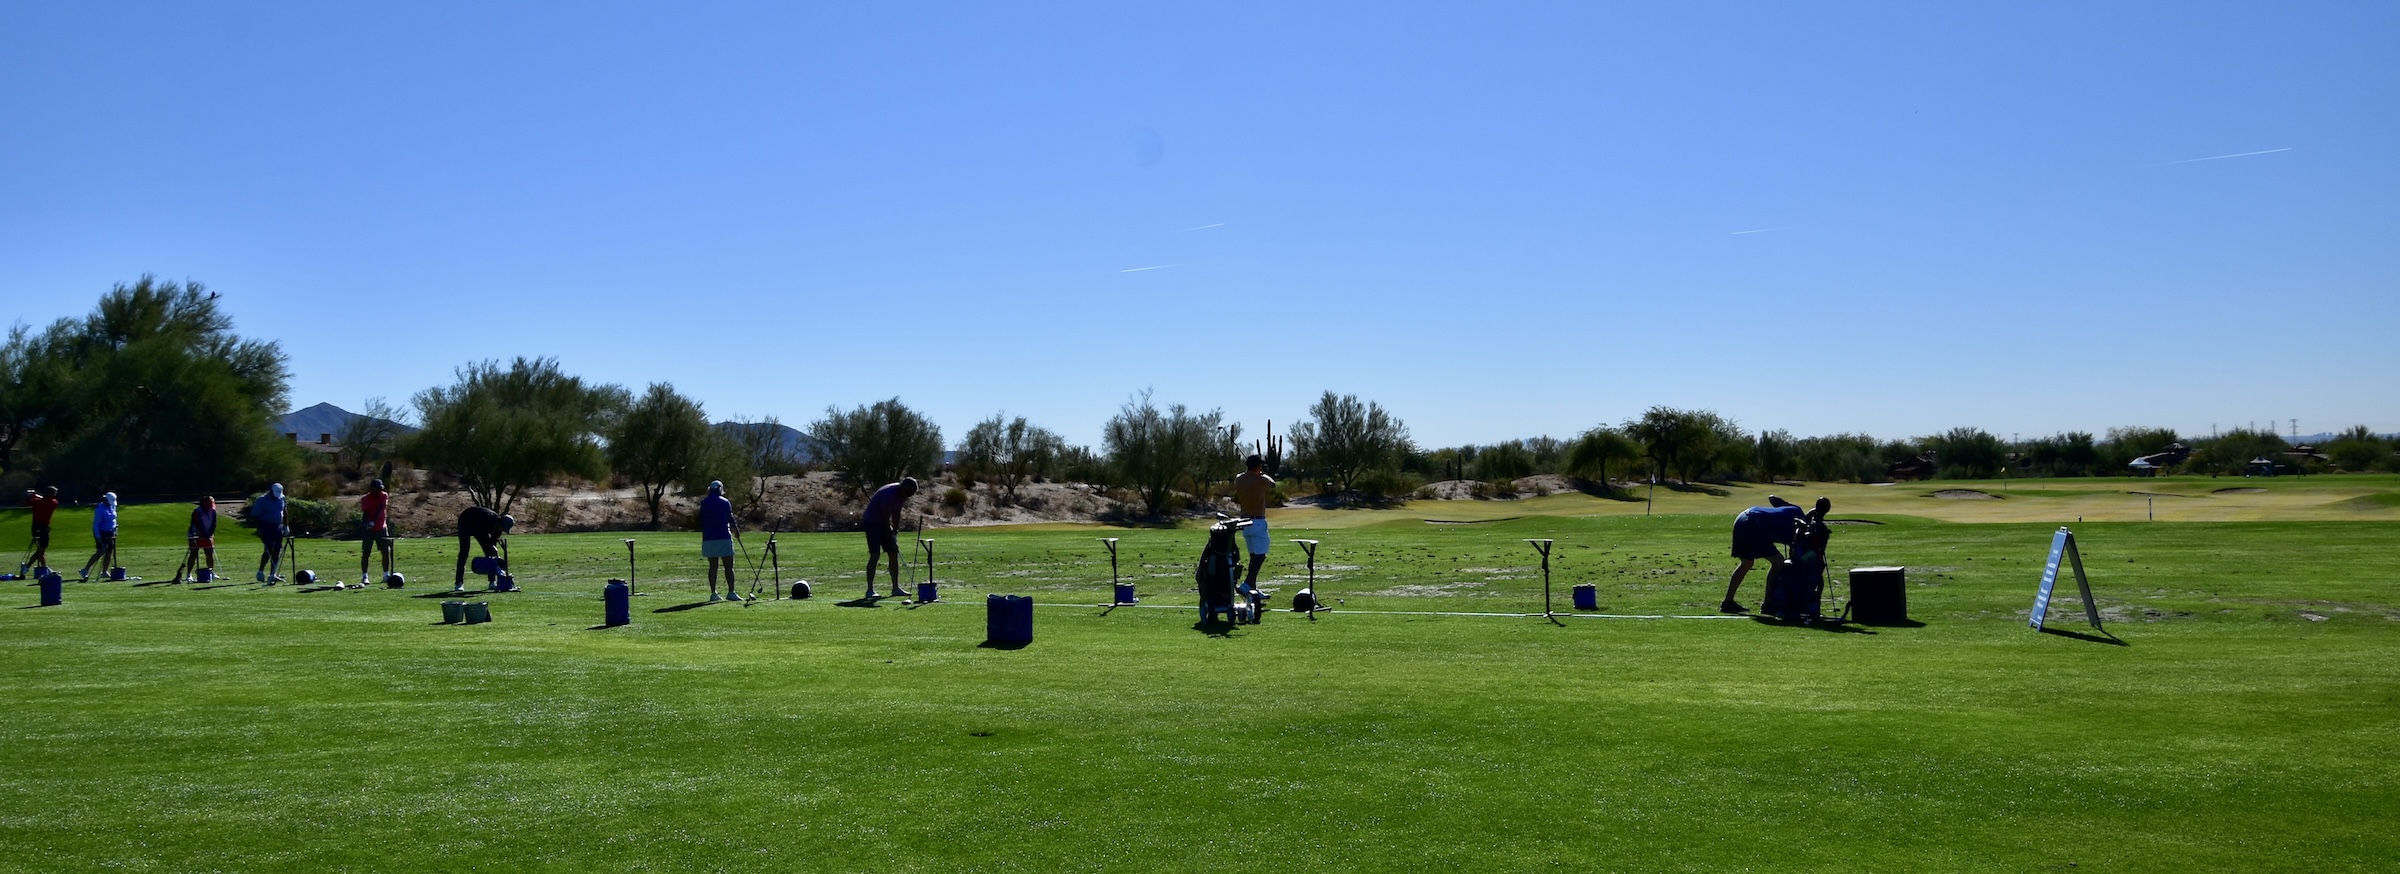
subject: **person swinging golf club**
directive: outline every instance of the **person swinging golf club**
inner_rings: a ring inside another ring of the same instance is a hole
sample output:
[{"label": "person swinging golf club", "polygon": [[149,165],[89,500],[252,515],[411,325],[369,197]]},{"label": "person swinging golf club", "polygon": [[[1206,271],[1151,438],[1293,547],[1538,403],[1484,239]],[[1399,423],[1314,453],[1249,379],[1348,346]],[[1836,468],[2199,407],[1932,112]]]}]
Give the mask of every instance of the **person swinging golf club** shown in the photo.
[{"label": "person swinging golf club", "polygon": [[475,505],[462,512],[458,519],[458,550],[454,576],[454,592],[464,592],[463,579],[468,564],[470,543],[479,546],[483,557],[496,559],[501,538],[514,527],[513,516],[500,514],[488,508]]},{"label": "person swinging golf club", "polygon": [[389,525],[389,496],[384,479],[378,478],[371,481],[370,490],[360,501],[362,532],[361,569],[360,586],[366,586],[372,581],[369,575],[370,559],[377,551],[381,552],[383,577],[389,579],[393,571],[392,543]]},{"label": "person swinging golf club", "polygon": [[875,576],[879,557],[888,556],[893,597],[905,597],[900,578],[901,561],[897,538],[901,513],[907,500],[918,492],[918,482],[912,477],[905,477],[900,481],[882,486],[874,492],[866,504],[863,521],[869,553],[866,569],[867,597],[875,597]]},{"label": "person swinging golf club", "polygon": [[47,568],[47,552],[50,542],[52,520],[59,503],[57,486],[43,486],[39,491],[28,489],[25,498],[31,520],[31,542],[26,567],[20,569],[19,576],[30,576],[33,568]]},{"label": "person swinging golf club", "polygon": [[205,555],[209,575],[214,575],[214,536],[218,521],[216,504],[212,496],[202,496],[191,511],[187,525],[187,556],[179,567],[174,582],[179,584],[187,581],[186,570],[190,572],[189,582],[201,582],[199,560]]},{"label": "person swinging golf club", "polygon": [[279,573],[284,541],[288,533],[285,528],[286,503],[283,486],[279,483],[269,485],[268,492],[250,503],[248,513],[264,547],[255,576],[257,582],[271,585],[283,580]]},{"label": "person swinging golf club", "polygon": [[96,563],[105,577],[117,562],[118,509],[116,496],[113,492],[103,493],[100,503],[95,508],[92,531],[95,542],[95,553],[78,572],[78,580],[88,580],[93,567]]},{"label": "person swinging golf club", "polygon": [[[711,590],[709,601],[741,600],[735,588],[736,580],[734,560],[735,550],[735,521],[731,503],[724,493],[722,481],[711,481],[699,506],[698,519],[702,537],[702,553],[708,564],[709,583]],[[717,592],[717,580],[721,566],[725,580],[725,593],[721,598]]]},{"label": "person swinging golf club", "polygon": [[1253,521],[1241,532],[1249,555],[1246,579],[1247,586],[1254,589],[1272,543],[1265,515],[1269,498],[1276,481],[1264,471],[1265,461],[1260,455],[1252,454],[1245,459],[1246,471],[1235,478],[1232,488],[1242,516]]}]

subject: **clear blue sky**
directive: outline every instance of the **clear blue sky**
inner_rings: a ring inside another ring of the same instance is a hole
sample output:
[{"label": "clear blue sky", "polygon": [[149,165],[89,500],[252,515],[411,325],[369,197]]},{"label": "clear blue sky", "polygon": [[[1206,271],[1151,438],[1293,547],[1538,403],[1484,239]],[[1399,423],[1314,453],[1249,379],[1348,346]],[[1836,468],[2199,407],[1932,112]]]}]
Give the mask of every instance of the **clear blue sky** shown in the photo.
[{"label": "clear blue sky", "polygon": [[2187,431],[2297,418],[2304,432],[2400,421],[2400,4],[1532,4],[1114,4],[1009,4],[12,4],[0,8],[0,318],[37,324],[85,312],[106,288],[149,272],[221,291],[243,334],[279,340],[292,359],[294,405],[405,399],[477,358],[548,354],[583,376],[633,387],[669,380],[720,416],[773,414],[803,426],[825,410],[899,395],[958,437],[976,419],[1006,409],[1083,442],[1136,390],[1281,431],[1327,388],[1380,400],[1432,446],[1574,432],[1660,404],[1716,409],[1748,427],[1903,436],[1977,425],[2007,437],[2140,424]]}]

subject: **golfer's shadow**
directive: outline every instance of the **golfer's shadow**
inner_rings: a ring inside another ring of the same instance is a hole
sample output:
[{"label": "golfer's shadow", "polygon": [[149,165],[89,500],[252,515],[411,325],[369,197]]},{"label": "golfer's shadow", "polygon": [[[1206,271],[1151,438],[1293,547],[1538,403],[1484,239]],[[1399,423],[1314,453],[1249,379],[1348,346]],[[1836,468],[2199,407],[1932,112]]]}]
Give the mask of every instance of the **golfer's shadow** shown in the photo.
[{"label": "golfer's shadow", "polygon": [[696,601],[654,609],[653,614],[676,613],[696,609],[707,606],[713,603],[721,603],[723,602]]},{"label": "golfer's shadow", "polygon": [[1768,626],[1800,628],[1830,633],[1877,635],[1875,631],[1848,622],[1819,620],[1811,621],[1796,619],[1783,619],[1765,614],[1755,614],[1750,617],[1754,623]]},{"label": "golfer's shadow", "polygon": [[2065,637],[2088,642],[2107,644],[2123,647],[2130,647],[2129,643],[2120,639],[2105,629],[2100,629],[2100,635],[2044,627],[2040,629],[2041,633]]},{"label": "golfer's shadow", "polygon": [[836,607],[873,608],[879,607],[881,602],[886,597],[881,595],[868,595],[862,597],[836,602]]},{"label": "golfer's shadow", "polygon": [[1191,626],[1193,630],[1208,636],[1222,638],[1230,638],[1237,624],[1221,619],[1213,617],[1204,617],[1197,621]]},{"label": "golfer's shadow", "polygon": [[978,644],[978,648],[1002,650],[1021,650],[1030,645],[1028,641],[999,641],[987,640]]}]

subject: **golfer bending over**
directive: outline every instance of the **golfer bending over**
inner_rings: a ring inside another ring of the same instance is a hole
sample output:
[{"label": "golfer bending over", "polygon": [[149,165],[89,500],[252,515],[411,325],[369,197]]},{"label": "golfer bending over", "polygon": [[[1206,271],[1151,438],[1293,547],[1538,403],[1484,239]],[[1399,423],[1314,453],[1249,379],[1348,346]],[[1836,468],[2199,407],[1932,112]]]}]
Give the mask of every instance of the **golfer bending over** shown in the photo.
[{"label": "golfer bending over", "polygon": [[25,499],[31,515],[31,545],[27,568],[20,568],[20,576],[31,576],[30,569],[35,568],[47,568],[47,551],[50,541],[52,519],[60,502],[57,496],[57,486],[43,486],[39,491],[27,490]]},{"label": "golfer bending over", "polygon": [[906,501],[918,492],[918,482],[912,477],[905,477],[898,482],[885,485],[876,490],[866,504],[863,521],[869,552],[866,568],[867,598],[875,597],[875,575],[879,556],[888,556],[892,593],[896,597],[905,597],[900,580],[900,556],[897,540],[901,513]]},{"label": "golfer bending over", "polygon": [[1255,588],[1258,576],[1269,551],[1271,538],[1265,516],[1268,500],[1276,482],[1264,470],[1264,459],[1255,453],[1245,459],[1247,470],[1234,479],[1233,490],[1242,515],[1253,522],[1242,530],[1249,557],[1246,580],[1250,587]]},{"label": "golfer bending over", "polygon": [[458,551],[454,576],[454,592],[463,590],[463,580],[468,562],[470,540],[480,546],[482,555],[488,558],[497,558],[501,538],[514,527],[513,516],[499,514],[485,507],[475,506],[461,512],[458,521]]},{"label": "golfer bending over", "polygon": [[1776,548],[1778,544],[1789,546],[1792,542],[1797,525],[1803,514],[1802,510],[1777,496],[1770,495],[1768,507],[1751,507],[1738,514],[1733,527],[1731,556],[1741,561],[1733,574],[1720,609],[1723,613],[1739,613],[1747,610],[1735,600],[1736,591],[1757,560],[1764,559],[1779,565],[1785,558]]},{"label": "golfer bending over", "polygon": [[362,521],[361,586],[369,584],[369,568],[371,555],[381,550],[383,578],[388,579],[392,573],[392,544],[388,517],[390,497],[383,479],[378,478],[371,481],[369,493],[361,498],[360,507]]},{"label": "golfer bending over", "polygon": [[117,542],[118,526],[117,497],[113,492],[103,493],[100,504],[95,507],[92,530],[95,543],[95,552],[79,572],[79,580],[88,580],[92,568],[96,563],[104,577],[117,563]]},{"label": "golfer bending over", "polygon": [[207,570],[213,578],[214,560],[213,538],[218,522],[218,514],[213,496],[205,496],[197,502],[190,514],[187,526],[187,556],[178,568],[175,583],[186,583],[185,568],[189,569],[192,575],[190,582],[200,582],[200,559],[205,552]]},{"label": "golfer bending over", "polygon": [[[707,488],[707,496],[700,502],[698,519],[702,535],[702,553],[708,564],[709,582],[711,589],[710,601],[739,600],[735,585],[736,581],[734,560],[735,550],[734,532],[735,520],[729,499],[724,496],[722,481],[711,481]],[[724,598],[717,594],[717,578],[722,565],[726,582]]]},{"label": "golfer bending over", "polygon": [[255,577],[258,582],[272,584],[284,580],[278,573],[286,531],[284,527],[286,506],[283,485],[277,483],[270,485],[267,493],[251,502],[248,512],[263,544],[263,550]]}]

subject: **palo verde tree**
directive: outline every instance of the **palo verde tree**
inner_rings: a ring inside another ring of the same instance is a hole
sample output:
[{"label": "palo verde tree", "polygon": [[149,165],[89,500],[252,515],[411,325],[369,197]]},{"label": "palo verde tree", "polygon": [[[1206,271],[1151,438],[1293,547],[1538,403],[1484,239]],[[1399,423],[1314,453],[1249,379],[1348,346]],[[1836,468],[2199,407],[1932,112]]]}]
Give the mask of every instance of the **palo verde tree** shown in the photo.
[{"label": "palo verde tree", "polygon": [[1639,443],[1645,456],[1653,462],[1657,471],[1670,476],[1679,474],[1687,482],[1693,481],[1692,468],[1705,466],[1715,455],[1716,434],[1713,424],[1722,418],[1709,411],[1685,411],[1662,406],[1655,406],[1621,426],[1624,433]]},{"label": "palo verde tree", "polygon": [[1561,468],[1567,475],[1606,486],[1610,481],[1611,466],[1621,465],[1628,467],[1641,458],[1641,449],[1635,441],[1616,428],[1598,427],[1583,432],[1566,446]]},{"label": "palo verde tree", "polygon": [[404,454],[421,464],[458,475],[476,503],[508,514],[525,487],[549,484],[565,477],[601,478],[609,469],[599,441],[628,402],[628,392],[614,385],[590,385],[561,371],[555,358],[518,358],[505,369],[489,360],[460,367],[456,385],[423,390],[414,398],[422,429],[405,442]]},{"label": "palo verde tree", "polygon": [[1000,412],[970,428],[959,448],[960,464],[992,475],[1003,488],[1007,500],[1014,501],[1018,484],[1047,471],[1064,447],[1064,441],[1055,433],[1030,423],[1022,416],[1010,419]]},{"label": "palo verde tree", "polygon": [[241,486],[297,468],[297,453],[273,431],[271,421],[287,400],[286,356],[274,342],[241,339],[233,332],[231,319],[199,283],[162,282],[146,275],[132,285],[116,285],[82,321],[62,319],[37,336],[21,328],[10,332],[7,351],[0,354],[0,431],[0,442],[22,436],[22,448],[58,481],[138,493],[185,493]]},{"label": "palo verde tree", "polygon": [[[669,488],[688,479],[686,475],[722,437],[711,428],[699,403],[677,392],[669,383],[652,383],[643,395],[631,403],[609,431],[606,454],[611,469],[635,484],[648,508],[650,528],[659,527],[662,500]],[[710,477],[704,473],[700,478],[704,484]],[[739,477],[747,482],[746,471]]]},{"label": "palo verde tree", "polygon": [[2342,432],[2327,444],[2324,451],[2336,466],[2347,472],[2360,472],[2392,466],[2394,460],[2393,445],[2375,434],[2368,426],[2361,424]]},{"label": "palo verde tree", "polygon": [[822,446],[832,467],[839,471],[841,481],[855,491],[863,491],[912,475],[928,475],[938,469],[943,446],[940,430],[931,420],[904,405],[896,397],[845,412],[829,406],[825,418],[810,426],[811,436]]},{"label": "palo verde tree", "polygon": [[1166,513],[1177,482],[1187,477],[1210,456],[1211,436],[1223,419],[1220,411],[1195,415],[1178,403],[1162,410],[1153,403],[1150,389],[1133,396],[1103,427],[1103,446],[1109,457],[1109,469],[1116,475],[1118,483],[1134,490],[1141,496],[1148,516],[1155,518]]},{"label": "palo verde tree", "polygon": [[1328,389],[1309,410],[1309,419],[1295,426],[1291,433],[1295,453],[1304,468],[1316,472],[1320,479],[1343,492],[1351,491],[1362,474],[1395,469],[1413,449],[1405,424],[1372,401],[1362,401],[1355,395],[1337,395]]}]

